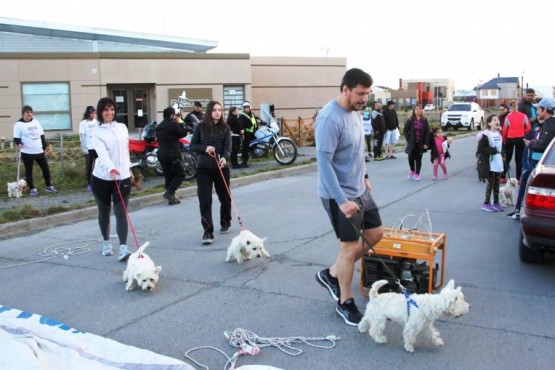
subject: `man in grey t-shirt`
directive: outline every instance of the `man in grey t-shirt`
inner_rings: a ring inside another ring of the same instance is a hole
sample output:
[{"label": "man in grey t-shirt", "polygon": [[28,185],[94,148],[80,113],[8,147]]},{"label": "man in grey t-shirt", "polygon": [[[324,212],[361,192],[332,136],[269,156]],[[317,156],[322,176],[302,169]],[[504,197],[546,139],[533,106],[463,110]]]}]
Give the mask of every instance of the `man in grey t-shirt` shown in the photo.
[{"label": "man in grey t-shirt", "polygon": [[[315,125],[315,135],[318,171],[318,194],[329,217],[339,242],[339,252],[335,262],[329,269],[324,269],[316,274],[317,281],[327,289],[337,303],[336,311],[348,325],[357,326],[362,316],[354,302],[351,288],[355,262],[368,252],[370,248],[383,238],[383,229],[378,208],[371,196],[371,185],[365,168],[364,151],[364,132],[361,117],[358,111],[365,107],[371,92],[372,79],[369,74],[359,69],[354,68],[347,71],[342,80],[340,87],[340,95],[325,105],[318,114]],[[361,230],[370,244],[362,243],[360,237]]]}]

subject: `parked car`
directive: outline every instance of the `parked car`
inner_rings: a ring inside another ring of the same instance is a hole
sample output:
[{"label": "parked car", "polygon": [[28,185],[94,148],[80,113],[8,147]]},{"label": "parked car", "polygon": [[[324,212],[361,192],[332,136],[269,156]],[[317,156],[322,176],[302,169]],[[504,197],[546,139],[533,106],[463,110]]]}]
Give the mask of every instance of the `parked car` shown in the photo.
[{"label": "parked car", "polygon": [[455,131],[459,128],[465,128],[470,131],[475,129],[484,128],[484,112],[478,104],[473,102],[458,102],[450,105],[448,109],[441,115],[441,125],[444,130],[446,130],[450,127],[454,127]]},{"label": "parked car", "polygon": [[519,253],[521,261],[528,263],[540,263],[546,253],[555,254],[555,138],[550,144],[546,150],[531,174],[526,185],[525,197],[520,211],[521,231],[519,242]]},{"label": "parked car", "polygon": [[426,104],[423,109],[425,111],[433,111],[437,108],[432,104]]}]

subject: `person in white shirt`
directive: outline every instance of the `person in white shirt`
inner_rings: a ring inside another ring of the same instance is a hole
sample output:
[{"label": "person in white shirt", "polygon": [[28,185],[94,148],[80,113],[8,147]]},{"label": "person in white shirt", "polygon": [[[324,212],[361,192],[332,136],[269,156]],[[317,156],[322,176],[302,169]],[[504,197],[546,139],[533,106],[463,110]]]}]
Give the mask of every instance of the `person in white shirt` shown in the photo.
[{"label": "person in white shirt", "polygon": [[87,106],[81,122],[79,126],[79,132],[80,142],[85,158],[85,175],[87,183],[87,190],[91,192],[91,187],[90,182],[92,170],[96,157],[96,153],[92,147],[92,133],[98,125],[98,121],[96,119],[96,109],[92,106]]},{"label": "person in white shirt", "polygon": [[39,194],[34,184],[33,177],[33,163],[36,161],[41,169],[46,186],[45,191],[51,193],[57,193],[57,191],[51,182],[51,177],[48,163],[45,154],[49,150],[47,146],[43,129],[39,121],[33,118],[33,110],[31,106],[25,105],[22,109],[22,117],[14,124],[14,142],[21,154],[21,159],[24,165],[26,182],[30,190],[30,195],[35,196]]},{"label": "person in white shirt", "polygon": [[110,219],[111,203],[113,202],[116,221],[116,232],[120,242],[119,253],[119,261],[126,261],[131,253],[126,245],[128,233],[128,226],[125,212],[127,208],[133,180],[133,175],[130,169],[131,163],[129,153],[128,130],[126,125],[115,121],[115,103],[109,96],[99,100],[97,107],[99,125],[92,133],[92,146],[98,155],[91,177],[91,185],[98,209],[98,220],[101,233],[104,241],[102,253],[105,257],[113,254],[112,246],[110,242]]}]

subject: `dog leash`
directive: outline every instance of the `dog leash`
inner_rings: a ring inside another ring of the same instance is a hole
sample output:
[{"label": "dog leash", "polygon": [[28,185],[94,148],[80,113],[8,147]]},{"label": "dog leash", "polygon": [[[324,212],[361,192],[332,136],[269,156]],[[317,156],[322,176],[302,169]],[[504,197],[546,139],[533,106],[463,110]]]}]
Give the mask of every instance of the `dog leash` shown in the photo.
[{"label": "dog leash", "polygon": [[131,229],[134,240],[136,247],[137,250],[139,250],[139,245],[137,237],[133,226],[124,200],[120,189],[119,182],[118,180],[114,180],[117,190],[119,196],[126,216],[127,221]]},{"label": "dog leash", "polygon": [[239,225],[240,225],[240,231],[245,230],[242,220],[233,197],[225,179],[225,177],[221,168],[219,164],[218,157],[217,159],[215,153],[207,153],[215,160],[223,182],[227,192],[229,196],[233,207],[237,216],[237,220]]}]

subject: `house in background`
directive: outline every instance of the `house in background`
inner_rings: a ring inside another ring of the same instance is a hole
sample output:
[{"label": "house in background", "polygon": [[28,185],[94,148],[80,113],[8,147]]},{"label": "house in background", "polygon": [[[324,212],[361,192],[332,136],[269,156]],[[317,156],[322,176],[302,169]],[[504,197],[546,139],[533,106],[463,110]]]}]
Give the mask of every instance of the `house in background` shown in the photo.
[{"label": "house in background", "polygon": [[521,97],[520,86],[518,77],[501,77],[498,73],[497,77],[481,85],[476,88],[477,103],[483,108],[497,107],[500,103],[505,103],[509,104],[512,100],[518,101]]}]

